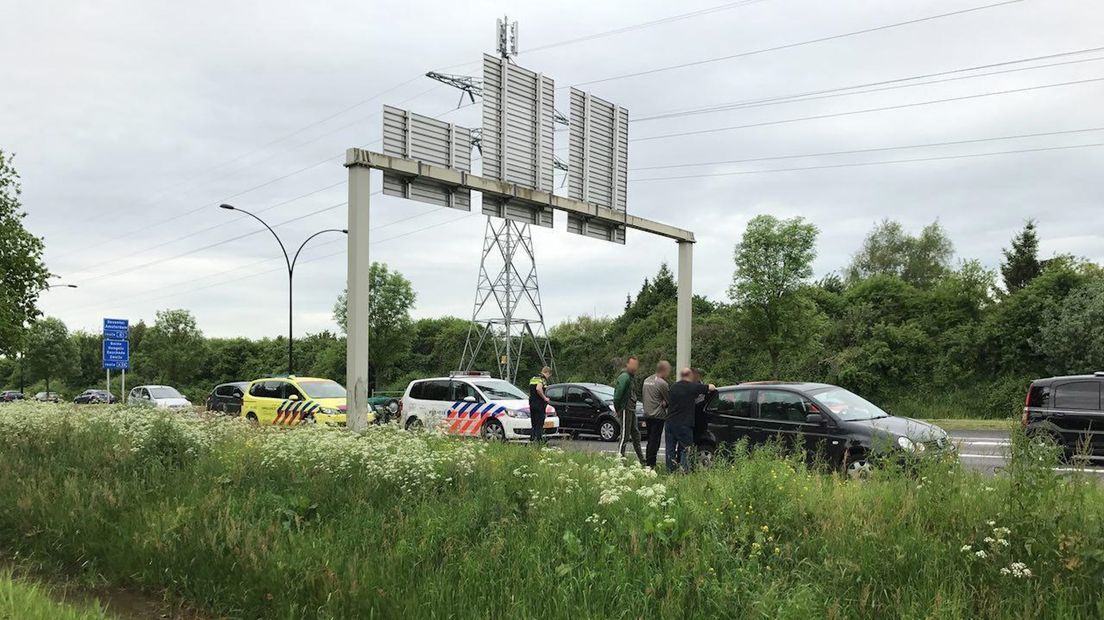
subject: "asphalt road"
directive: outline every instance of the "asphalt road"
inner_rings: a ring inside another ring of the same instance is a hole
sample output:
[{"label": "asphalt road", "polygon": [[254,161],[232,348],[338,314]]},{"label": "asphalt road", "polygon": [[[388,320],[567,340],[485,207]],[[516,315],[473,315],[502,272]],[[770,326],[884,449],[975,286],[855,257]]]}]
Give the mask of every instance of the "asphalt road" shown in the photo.
[{"label": "asphalt road", "polygon": [[[1009,438],[1007,432],[997,431],[950,431],[949,434],[958,448],[959,457],[963,466],[992,474],[998,472],[1008,462]],[[603,442],[591,437],[583,437],[579,439],[560,438],[551,440],[549,444],[560,446],[566,449],[574,449],[601,452],[612,454],[617,452],[617,442]],[[1104,481],[1104,467],[1087,467],[1069,466],[1056,468],[1056,471],[1083,472],[1100,476]],[[661,446],[659,454],[660,462],[664,459],[665,450]],[[627,455],[632,453],[632,447],[627,445]]]}]

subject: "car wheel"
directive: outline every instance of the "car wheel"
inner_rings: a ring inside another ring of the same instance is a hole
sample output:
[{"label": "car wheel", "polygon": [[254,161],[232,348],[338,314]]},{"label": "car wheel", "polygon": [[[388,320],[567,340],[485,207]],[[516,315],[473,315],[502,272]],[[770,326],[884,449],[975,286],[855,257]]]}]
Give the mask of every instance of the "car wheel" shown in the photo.
[{"label": "car wheel", "polygon": [[855,480],[867,479],[871,474],[873,470],[872,466],[865,455],[859,455],[855,459],[846,461],[844,470],[848,478]]},{"label": "car wheel", "polygon": [[1074,460],[1075,453],[1062,439],[1060,435],[1046,430],[1037,430],[1030,433],[1030,438],[1040,447],[1044,447],[1048,449],[1057,449],[1059,462],[1063,464],[1067,464]]},{"label": "car wheel", "polygon": [[405,428],[409,431],[421,431],[424,427],[423,422],[417,418],[412,418],[407,421]]},{"label": "car wheel", "polygon": [[481,430],[481,436],[485,439],[491,441],[505,441],[505,430],[501,423],[497,420],[491,419],[484,424]]},{"label": "car wheel", "polygon": [[245,416],[248,422],[253,425],[259,425],[259,420],[255,413],[250,412]]},{"label": "car wheel", "polygon": [[708,444],[698,445],[696,449],[695,462],[695,467],[703,469],[709,469],[713,467],[716,456],[715,446]]},{"label": "car wheel", "polygon": [[620,434],[620,426],[617,421],[608,418],[602,420],[599,425],[598,434],[602,441],[606,441],[608,442],[617,440]]}]

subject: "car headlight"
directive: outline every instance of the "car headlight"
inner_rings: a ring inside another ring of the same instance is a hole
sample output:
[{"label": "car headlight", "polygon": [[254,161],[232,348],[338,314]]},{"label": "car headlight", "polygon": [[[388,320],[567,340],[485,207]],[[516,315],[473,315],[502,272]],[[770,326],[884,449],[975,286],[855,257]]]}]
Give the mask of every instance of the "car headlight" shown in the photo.
[{"label": "car headlight", "polygon": [[916,444],[906,437],[902,436],[897,439],[898,445],[903,449],[910,452],[916,452]]},{"label": "car headlight", "polygon": [[516,418],[530,418],[529,412],[520,410],[507,409],[506,413],[508,416]]}]

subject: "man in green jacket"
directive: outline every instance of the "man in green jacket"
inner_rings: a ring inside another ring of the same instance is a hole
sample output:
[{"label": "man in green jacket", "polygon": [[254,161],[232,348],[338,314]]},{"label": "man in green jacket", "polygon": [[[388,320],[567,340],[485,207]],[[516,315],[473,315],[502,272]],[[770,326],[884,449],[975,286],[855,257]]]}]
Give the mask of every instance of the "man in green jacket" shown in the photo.
[{"label": "man in green jacket", "polygon": [[626,443],[630,438],[641,465],[645,463],[645,457],[641,448],[640,435],[636,415],[636,408],[637,400],[635,384],[635,374],[639,365],[638,359],[634,356],[629,356],[624,369],[616,379],[613,403],[621,428],[621,435],[619,447],[619,455],[624,458]]}]

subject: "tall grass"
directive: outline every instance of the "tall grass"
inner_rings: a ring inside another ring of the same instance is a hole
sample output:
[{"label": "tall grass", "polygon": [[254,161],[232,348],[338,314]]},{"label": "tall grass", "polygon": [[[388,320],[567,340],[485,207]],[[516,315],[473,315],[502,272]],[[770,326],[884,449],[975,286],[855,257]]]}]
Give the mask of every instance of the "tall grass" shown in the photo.
[{"label": "tall grass", "polygon": [[243,423],[120,409],[64,409],[17,405],[0,408],[0,547],[96,574],[111,583],[165,590],[213,613],[245,618],[638,617],[884,618],[889,617],[1102,617],[1104,494],[1092,479],[1054,474],[1045,455],[1023,442],[1009,472],[990,479],[947,462],[932,462],[909,474],[877,472],[872,480],[851,482],[765,451],[737,455],[731,463],[691,476],[661,476],[596,455],[487,444],[377,427],[362,436],[331,429],[272,430],[251,428]]},{"label": "tall grass", "polygon": [[62,602],[53,597],[45,587],[33,582],[15,579],[10,570],[0,570],[0,620],[108,620],[112,617],[98,604],[85,604]]}]

